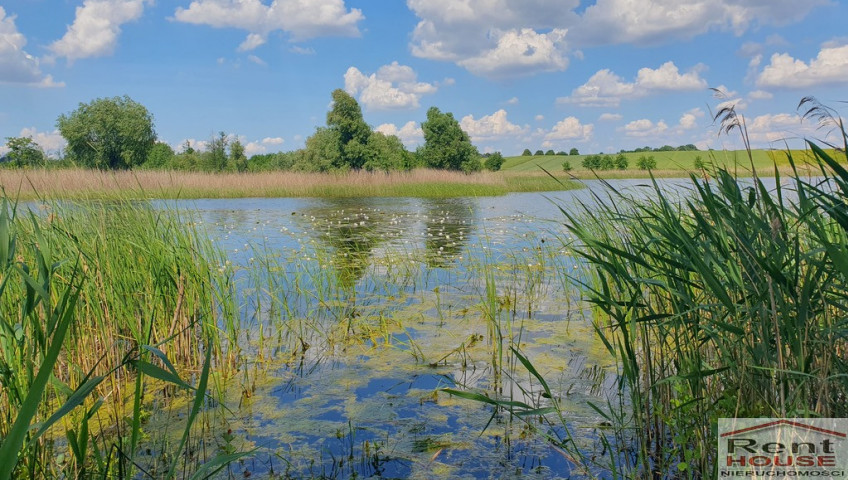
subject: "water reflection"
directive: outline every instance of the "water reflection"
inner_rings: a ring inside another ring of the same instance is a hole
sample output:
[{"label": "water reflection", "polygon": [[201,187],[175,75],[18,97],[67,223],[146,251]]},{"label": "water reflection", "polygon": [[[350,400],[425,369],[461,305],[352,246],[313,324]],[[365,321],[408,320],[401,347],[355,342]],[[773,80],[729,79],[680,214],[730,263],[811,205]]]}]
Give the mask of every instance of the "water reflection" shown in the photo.
[{"label": "water reflection", "polygon": [[425,248],[427,265],[432,268],[444,268],[450,265],[463,251],[471,235],[474,222],[474,207],[473,200],[468,198],[453,198],[455,199],[431,200],[421,200],[425,211]]}]

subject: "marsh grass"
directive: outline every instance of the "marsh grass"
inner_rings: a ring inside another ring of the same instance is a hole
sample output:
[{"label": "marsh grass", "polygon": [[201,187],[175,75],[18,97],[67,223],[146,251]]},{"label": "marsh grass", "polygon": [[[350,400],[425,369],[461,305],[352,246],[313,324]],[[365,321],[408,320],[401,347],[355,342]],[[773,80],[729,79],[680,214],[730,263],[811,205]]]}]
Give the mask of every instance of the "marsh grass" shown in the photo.
[{"label": "marsh grass", "polygon": [[[163,466],[147,465],[173,478],[184,464],[180,456],[194,429],[198,402],[207,398],[206,377],[213,361],[219,363],[227,341],[218,328],[228,310],[229,297],[219,292],[227,282],[227,271],[218,269],[220,254],[206,236],[174,212],[158,210],[128,201],[80,204],[44,203],[35,211],[7,205],[5,198],[0,218],[0,255],[3,259],[0,286],[0,406],[0,438],[0,478],[34,478],[107,476],[130,477],[141,468],[135,458],[144,434],[144,420],[150,413],[150,396],[159,391],[167,397],[189,396],[196,405],[185,423],[183,439]],[[199,384],[195,387],[185,380],[199,371]],[[214,459],[206,466],[205,470],[217,468]]]},{"label": "marsh grass", "polygon": [[503,174],[487,172],[470,174],[437,170],[418,170],[386,173],[357,171],[333,174],[285,172],[243,173],[218,173],[155,171],[107,171],[76,169],[22,169],[14,170],[0,169],[0,187],[22,199],[35,199],[42,195],[48,198],[80,199],[164,198],[304,197],[344,198],[349,197],[413,197],[436,198],[471,196],[494,196],[516,191],[540,191],[579,188],[577,184],[565,182],[557,183],[538,175],[529,174]]},{"label": "marsh grass", "polygon": [[[846,142],[837,150],[826,151],[809,141],[809,155],[816,159],[819,178],[809,179],[796,170],[785,180],[775,167],[776,187],[770,192],[757,176],[745,183],[725,169],[712,170],[709,182],[692,175],[689,193],[675,196],[654,183],[652,200],[635,200],[612,190],[609,199],[581,215],[562,210],[581,245],[575,250],[591,264],[594,277],[585,283],[587,300],[595,308],[597,333],[619,364],[621,395],[598,409],[615,427],[604,436],[609,445],[618,445],[605,457],[609,467],[630,478],[702,478],[716,475],[716,422],[721,417],[843,417],[848,415],[848,353],[845,294],[848,280],[848,217],[844,214],[848,195],[848,173],[843,166],[848,138],[840,120],[828,117]],[[718,114],[727,132],[738,129],[747,142],[744,120],[731,110]],[[808,115],[827,113],[823,107],[814,104]],[[794,167],[793,154],[789,151],[786,161]]]}]

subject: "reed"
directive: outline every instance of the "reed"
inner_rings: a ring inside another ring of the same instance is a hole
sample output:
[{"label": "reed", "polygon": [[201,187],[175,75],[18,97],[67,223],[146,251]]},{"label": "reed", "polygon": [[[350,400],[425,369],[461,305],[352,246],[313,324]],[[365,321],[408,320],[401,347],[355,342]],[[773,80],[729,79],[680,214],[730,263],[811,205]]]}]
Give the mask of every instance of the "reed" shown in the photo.
[{"label": "reed", "polygon": [[536,175],[482,172],[471,174],[440,170],[418,170],[388,173],[357,171],[342,173],[265,172],[259,173],[211,173],[138,170],[140,171],[108,171],[77,169],[0,169],[0,186],[22,199],[34,199],[39,197],[71,199],[120,199],[129,196],[137,198],[225,198],[248,197],[386,197],[403,196],[436,198],[466,196],[485,196],[502,195],[511,191],[533,191],[556,190],[580,187],[572,183],[557,183]]},{"label": "reed", "polygon": [[[148,205],[129,202],[74,204],[44,203],[36,211],[20,212],[36,206],[8,207],[5,197],[0,218],[0,273],[0,384],[0,438],[0,478],[21,477],[32,478],[103,475],[132,476],[143,431],[143,419],[149,414],[151,389],[171,385],[161,390],[171,396],[181,391],[201,400],[208,395],[203,375],[197,388],[181,379],[199,370],[208,371],[212,361],[220,358],[227,341],[219,332],[219,323],[229,310],[230,297],[219,293],[229,273],[217,270],[222,258],[208,238],[175,212],[155,210]],[[173,477],[182,447],[167,466]],[[185,425],[187,433],[193,428],[194,416]]]},{"label": "reed", "polygon": [[[581,215],[562,210],[581,245],[575,250],[592,265],[593,277],[584,283],[588,300],[596,311],[596,330],[619,365],[621,399],[611,399],[606,409],[595,407],[617,427],[608,440],[627,455],[609,452],[605,460],[629,478],[698,478],[716,476],[716,419],[723,417],[843,417],[848,415],[848,325],[845,320],[848,273],[848,219],[845,208],[848,197],[848,172],[842,165],[848,158],[842,148],[839,159],[810,141],[810,152],[816,159],[822,179],[811,180],[794,170],[785,187],[776,168],[777,186],[770,192],[757,176],[746,185],[725,169],[715,169],[707,182],[692,175],[690,191],[680,196],[661,189],[655,181],[652,200],[636,200],[613,190],[601,206]],[[745,140],[744,121],[729,110],[720,118],[729,132],[739,128]],[[848,137],[839,119],[832,119],[848,145]],[[795,163],[790,151],[787,162]]]}]

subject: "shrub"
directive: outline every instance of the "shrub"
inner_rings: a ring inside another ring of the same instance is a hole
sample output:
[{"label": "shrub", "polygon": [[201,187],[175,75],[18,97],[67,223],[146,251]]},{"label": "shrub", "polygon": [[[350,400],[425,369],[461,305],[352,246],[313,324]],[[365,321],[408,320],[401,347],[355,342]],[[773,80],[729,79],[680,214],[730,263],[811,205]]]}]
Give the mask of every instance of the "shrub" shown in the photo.
[{"label": "shrub", "polygon": [[638,158],[637,163],[637,167],[642,170],[650,170],[656,168],[656,160],[652,155],[648,156],[643,155]]},{"label": "shrub", "polygon": [[563,171],[568,172],[570,172],[573,168],[570,162],[571,161],[564,161],[562,164]]}]

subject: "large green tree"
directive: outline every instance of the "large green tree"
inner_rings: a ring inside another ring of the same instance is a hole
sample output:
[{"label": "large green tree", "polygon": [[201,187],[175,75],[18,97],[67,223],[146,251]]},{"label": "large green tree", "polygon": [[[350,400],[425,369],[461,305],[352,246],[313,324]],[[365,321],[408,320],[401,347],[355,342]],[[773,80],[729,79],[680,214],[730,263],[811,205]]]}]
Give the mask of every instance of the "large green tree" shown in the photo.
[{"label": "large green tree", "polygon": [[338,137],[341,166],[356,169],[362,168],[368,159],[368,150],[367,146],[371,132],[371,128],[364,120],[361,109],[357,101],[349,94],[341,89],[337,89],[332,92],[333,101],[331,110],[327,113],[327,128],[337,131]]},{"label": "large green tree", "polygon": [[57,120],[57,127],[68,144],[66,151],[70,158],[84,166],[103,169],[121,169],[134,167],[145,162],[156,139],[152,116],[147,109],[127,96],[108,98],[99,98],[87,103],[81,103],[75,111],[60,116]]},{"label": "large green tree", "polygon": [[459,124],[451,113],[443,113],[436,107],[431,107],[427,113],[427,120],[421,124],[424,135],[425,143],[421,151],[421,155],[426,166],[439,169],[460,170],[468,172],[481,170],[480,156],[477,148],[473,146],[467,133],[462,130]]}]

